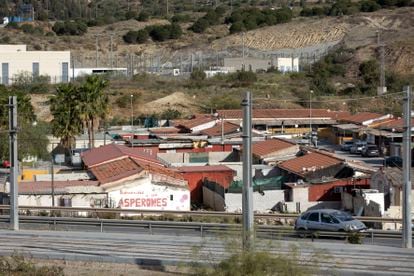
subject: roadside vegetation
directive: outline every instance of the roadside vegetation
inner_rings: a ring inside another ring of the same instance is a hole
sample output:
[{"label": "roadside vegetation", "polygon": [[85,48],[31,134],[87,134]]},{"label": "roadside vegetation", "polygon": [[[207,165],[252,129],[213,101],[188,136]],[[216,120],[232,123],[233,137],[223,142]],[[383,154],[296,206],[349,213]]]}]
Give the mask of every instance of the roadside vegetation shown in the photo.
[{"label": "roadside vegetation", "polygon": [[52,266],[40,266],[36,265],[34,261],[30,258],[26,258],[22,255],[15,252],[11,257],[5,256],[0,257],[0,275],[5,275],[28,276],[64,276],[63,268],[54,265]]},{"label": "roadside vegetation", "polygon": [[[50,131],[48,124],[37,120],[33,107],[31,103],[30,96],[26,91],[18,86],[14,86],[8,87],[0,86],[0,141],[5,141],[0,144],[0,160],[9,160],[9,155],[8,130],[9,126],[8,109],[7,105],[9,96],[17,96],[18,112],[19,135],[18,137],[19,141],[18,146],[19,158],[20,162],[24,158],[30,156],[37,156],[40,158],[47,158],[48,154],[46,149],[48,142],[46,135],[51,132]],[[37,137],[34,140],[33,137]]]},{"label": "roadside vegetation", "polygon": [[104,91],[108,84],[108,81],[102,77],[97,75],[88,76],[80,85],[71,83],[57,86],[55,95],[50,98],[50,110],[53,116],[51,123],[52,133],[55,137],[60,137],[62,146],[68,149],[72,147],[75,137],[82,133],[84,127],[88,129],[89,144],[94,148],[94,131],[99,125],[100,120],[104,120],[108,114],[109,102],[108,96]]}]

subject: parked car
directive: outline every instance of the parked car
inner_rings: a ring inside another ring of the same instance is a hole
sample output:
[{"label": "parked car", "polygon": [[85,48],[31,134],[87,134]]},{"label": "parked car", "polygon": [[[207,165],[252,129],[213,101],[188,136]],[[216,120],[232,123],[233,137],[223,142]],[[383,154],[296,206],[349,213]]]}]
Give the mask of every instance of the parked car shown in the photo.
[{"label": "parked car", "polygon": [[344,151],[350,151],[351,147],[354,145],[354,141],[346,141],[342,143],[341,146],[341,150]]},{"label": "parked car", "polygon": [[5,168],[10,168],[11,164],[10,161],[6,160],[5,159],[2,163],[2,167]]},{"label": "parked car", "polygon": [[380,152],[378,147],[376,145],[368,144],[363,149],[361,154],[365,157],[376,157],[380,156]]},{"label": "parked car", "polygon": [[353,146],[350,149],[350,153],[353,154],[360,154],[365,146],[367,145],[367,143],[363,141],[358,141],[360,142],[355,142]]},{"label": "parked car", "polygon": [[317,210],[311,210],[306,212],[299,216],[295,223],[295,230],[299,232],[308,230],[315,231],[330,231],[353,232],[358,232],[367,229],[364,223],[360,221],[355,219],[347,213],[339,210],[329,209],[319,209]]}]

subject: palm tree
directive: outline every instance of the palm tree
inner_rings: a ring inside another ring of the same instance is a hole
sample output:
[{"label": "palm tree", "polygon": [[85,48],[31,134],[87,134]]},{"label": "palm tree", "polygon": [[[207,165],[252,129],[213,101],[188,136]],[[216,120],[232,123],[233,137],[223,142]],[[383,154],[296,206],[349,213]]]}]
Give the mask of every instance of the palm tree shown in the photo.
[{"label": "palm tree", "polygon": [[82,123],[80,113],[80,105],[78,88],[72,84],[63,84],[57,87],[56,94],[50,98],[50,110],[53,116],[51,123],[52,127],[52,134],[56,137],[61,138],[61,143],[64,148],[71,149],[74,143],[75,137],[82,132]]},{"label": "palm tree", "polygon": [[108,96],[104,93],[104,89],[108,86],[108,81],[101,77],[102,76],[93,75],[88,77],[83,85],[79,88],[80,106],[80,113],[81,119],[86,126],[88,130],[89,145],[93,149],[95,140],[94,133],[95,126],[99,125],[99,119],[105,119],[108,112],[108,102],[109,104]]}]

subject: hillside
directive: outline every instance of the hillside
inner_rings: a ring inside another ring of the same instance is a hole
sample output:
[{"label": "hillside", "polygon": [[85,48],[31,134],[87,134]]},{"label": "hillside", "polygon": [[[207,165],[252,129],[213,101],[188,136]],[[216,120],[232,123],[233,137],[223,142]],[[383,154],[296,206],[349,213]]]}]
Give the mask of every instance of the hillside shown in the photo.
[{"label": "hillside", "polygon": [[[386,70],[405,75],[414,74],[414,7],[393,9],[384,9],[374,12],[335,17],[298,17],[287,23],[257,29],[246,32],[243,38],[241,34],[230,34],[228,25],[216,25],[209,28],[204,33],[200,34],[187,30],[192,23],[180,23],[184,33],[180,39],[157,42],[150,41],[143,44],[126,44],[121,37],[129,30],[138,30],[154,24],[170,24],[166,19],[151,19],[145,23],[132,19],[101,26],[90,27],[84,36],[62,36],[40,35],[25,33],[20,30],[0,28],[0,41],[11,43],[27,43],[30,49],[59,50],[72,50],[77,67],[95,66],[96,58],[96,37],[98,37],[98,50],[99,66],[110,66],[110,36],[113,35],[113,51],[114,66],[126,68],[129,54],[134,55],[138,64],[142,58],[154,64],[159,60],[161,65],[176,64],[179,58],[202,52],[206,57],[211,56],[215,63],[216,57],[241,56],[243,40],[247,54],[255,56],[264,53],[291,53],[299,55],[325,54],[327,50],[336,45],[340,45],[353,50],[352,58],[346,62],[346,76],[332,80],[337,88],[352,85],[358,81],[358,68],[361,62],[378,57],[377,36],[376,32],[380,31],[381,39],[385,44]],[[240,99],[240,93],[246,89],[242,87],[230,87],[224,82],[199,87],[190,85],[186,80],[175,80],[162,77],[140,79],[133,81],[119,80],[111,83],[112,116],[128,113],[115,102],[126,95],[138,93],[140,98],[135,107],[137,114],[162,112],[170,107],[178,110],[183,114],[194,113],[202,110],[207,106],[212,106],[211,98],[227,95],[235,99],[231,104],[235,105]],[[309,89],[309,79],[293,80],[286,76],[264,76],[259,78],[259,82],[249,88],[262,98],[270,94],[270,99],[256,101],[261,107],[298,106],[301,98]],[[50,119],[49,115],[44,110],[47,96],[32,96],[41,118]],[[43,28],[45,32],[50,31],[51,23],[35,22],[34,24]],[[290,99],[283,104],[275,99]],[[293,103],[294,98],[299,102]],[[381,102],[378,107],[384,106]]]}]

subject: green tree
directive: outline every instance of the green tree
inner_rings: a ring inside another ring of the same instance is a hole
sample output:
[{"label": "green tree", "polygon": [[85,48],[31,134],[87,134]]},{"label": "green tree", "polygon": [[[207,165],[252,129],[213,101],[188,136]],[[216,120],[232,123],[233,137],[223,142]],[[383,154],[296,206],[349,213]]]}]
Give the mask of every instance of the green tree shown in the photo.
[{"label": "green tree", "polygon": [[379,78],[379,65],[377,61],[375,60],[369,60],[360,64],[359,69],[360,75],[365,83],[366,84],[370,86],[377,86]]},{"label": "green tree", "polygon": [[193,32],[198,33],[202,33],[209,27],[209,23],[206,19],[202,18],[201,18],[197,20],[190,28]]},{"label": "green tree", "polygon": [[71,149],[74,144],[76,136],[82,133],[82,129],[83,131],[80,109],[79,88],[72,84],[61,84],[56,89],[55,95],[50,98],[50,110],[53,117],[51,122],[52,134],[56,137],[60,138],[62,146],[67,149]]},{"label": "green tree", "polygon": [[137,19],[139,21],[143,22],[148,21],[148,20],[150,16],[150,14],[149,13],[145,11],[141,11],[138,16]]},{"label": "green tree", "polygon": [[127,43],[128,43],[132,44],[137,42],[137,40],[138,32],[136,31],[129,31],[123,36],[123,40]]},{"label": "green tree", "polygon": [[145,43],[148,39],[149,38],[149,34],[147,30],[146,29],[142,29],[136,32],[136,42],[140,44]]},{"label": "green tree", "polygon": [[182,30],[180,26],[181,25],[175,24],[171,24],[169,28],[170,33],[169,38],[172,39],[176,39],[180,38],[182,34]]},{"label": "green tree", "polygon": [[87,77],[85,81],[79,88],[79,104],[80,118],[86,127],[88,131],[89,144],[91,148],[93,148],[95,139],[94,136],[94,130],[99,124],[99,119],[105,119],[108,112],[109,105],[109,100],[107,94],[103,92],[109,82],[102,77],[97,75],[92,75]]},{"label": "green tree", "polygon": [[24,92],[15,88],[16,87],[7,88],[0,85],[0,160],[9,159],[8,128],[8,110],[7,105],[9,96],[17,96],[18,124],[18,146],[19,158],[20,160],[25,157],[30,155],[39,157],[40,158],[44,157],[46,151],[47,139],[46,137],[47,131],[42,130],[39,123],[36,127],[32,124],[36,121],[36,118],[33,107],[30,100],[30,96]]}]

